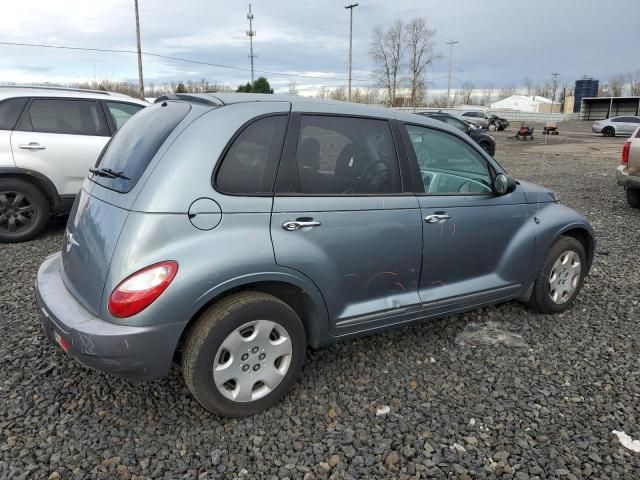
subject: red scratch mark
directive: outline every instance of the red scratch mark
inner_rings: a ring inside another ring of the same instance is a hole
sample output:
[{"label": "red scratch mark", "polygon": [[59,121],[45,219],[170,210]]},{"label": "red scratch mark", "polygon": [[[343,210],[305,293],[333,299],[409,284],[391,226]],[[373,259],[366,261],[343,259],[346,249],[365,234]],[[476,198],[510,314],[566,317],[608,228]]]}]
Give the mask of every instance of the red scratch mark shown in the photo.
[{"label": "red scratch mark", "polygon": [[432,281],[431,284],[439,284],[443,286],[447,286],[446,282],[439,280],[434,280],[436,281]]},{"label": "red scratch mark", "polygon": [[366,288],[368,288],[371,282],[376,278],[383,275],[391,275],[396,277],[398,276],[397,273],[393,272],[379,272],[371,277],[367,282],[366,284]]},{"label": "red scratch mark", "polygon": [[127,341],[125,337],[123,340],[124,340],[125,345],[128,350],[129,348],[129,346]]}]

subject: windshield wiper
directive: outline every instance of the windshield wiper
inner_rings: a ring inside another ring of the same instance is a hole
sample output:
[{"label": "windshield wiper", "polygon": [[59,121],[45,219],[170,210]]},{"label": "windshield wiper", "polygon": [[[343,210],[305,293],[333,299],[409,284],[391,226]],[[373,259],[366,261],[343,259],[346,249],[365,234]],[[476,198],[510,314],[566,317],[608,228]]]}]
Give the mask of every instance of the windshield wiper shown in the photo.
[{"label": "windshield wiper", "polygon": [[124,175],[123,172],[114,170],[109,168],[100,168],[92,167],[88,170],[95,175],[102,176],[108,178],[119,178],[127,180],[130,180],[130,178]]}]

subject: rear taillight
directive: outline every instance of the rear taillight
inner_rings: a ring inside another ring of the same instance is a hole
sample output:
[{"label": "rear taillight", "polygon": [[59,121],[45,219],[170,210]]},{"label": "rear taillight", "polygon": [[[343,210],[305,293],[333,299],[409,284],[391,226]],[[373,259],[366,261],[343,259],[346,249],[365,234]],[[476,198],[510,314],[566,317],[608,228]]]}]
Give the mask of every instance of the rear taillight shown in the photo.
[{"label": "rear taillight", "polygon": [[621,158],[621,163],[624,164],[628,164],[629,159],[629,155],[631,144],[631,140],[627,140],[624,145],[623,148]]},{"label": "rear taillight", "polygon": [[114,289],[109,298],[108,307],[109,312],[115,317],[120,318],[124,318],[132,316],[140,312],[150,305],[163,293],[173,280],[178,270],[178,263],[174,261],[165,261],[142,269],[128,277],[124,280]]}]

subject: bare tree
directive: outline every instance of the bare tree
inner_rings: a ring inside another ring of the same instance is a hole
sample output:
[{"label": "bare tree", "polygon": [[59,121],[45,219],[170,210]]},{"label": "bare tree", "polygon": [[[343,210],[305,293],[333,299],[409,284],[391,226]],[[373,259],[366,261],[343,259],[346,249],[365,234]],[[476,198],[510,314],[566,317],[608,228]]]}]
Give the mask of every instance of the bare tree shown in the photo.
[{"label": "bare tree", "polygon": [[402,58],[402,37],[403,25],[401,20],[397,20],[386,30],[379,26],[375,27],[371,43],[369,52],[375,65],[373,73],[374,79],[377,85],[386,90],[389,103],[393,105],[398,91],[400,80],[400,73]]},{"label": "bare tree", "polygon": [[516,91],[515,87],[512,85],[507,85],[503,87],[498,91],[498,98],[499,100],[510,97],[510,96],[515,95]]},{"label": "bare tree", "polygon": [[638,70],[634,73],[629,75],[629,92],[631,96],[640,96],[640,70]]},{"label": "bare tree", "polygon": [[295,81],[291,81],[288,85],[288,93],[291,95],[298,95],[298,91],[296,82]]},{"label": "bare tree", "polygon": [[318,97],[322,99],[328,99],[329,97],[329,89],[327,89],[323,84],[318,91]]},{"label": "bare tree", "polygon": [[406,53],[408,57],[407,64],[408,69],[407,80],[409,87],[410,95],[409,95],[411,106],[415,106],[422,103],[426,95],[427,84],[425,78],[425,70],[430,65],[439,57],[434,48],[434,38],[436,31],[428,28],[426,19],[422,17],[418,17],[409,21],[405,28],[405,43]]},{"label": "bare tree", "polygon": [[534,84],[531,78],[527,76],[524,80],[525,90],[526,88],[526,95],[530,97],[533,93],[534,89]]},{"label": "bare tree", "polygon": [[338,87],[329,91],[329,98],[335,100],[346,101],[347,99],[347,95],[346,88],[344,87]]},{"label": "bare tree", "polygon": [[465,81],[461,86],[460,92],[463,105],[464,104],[471,104],[472,100],[472,96],[474,91],[474,86],[471,82],[467,81]]},{"label": "bare tree", "polygon": [[610,78],[609,81],[610,96],[618,97],[623,95],[625,88],[627,77],[624,73],[618,73]]},{"label": "bare tree", "polygon": [[489,85],[483,89],[482,102],[484,105],[489,106],[492,100],[494,91],[495,89],[493,85]]}]

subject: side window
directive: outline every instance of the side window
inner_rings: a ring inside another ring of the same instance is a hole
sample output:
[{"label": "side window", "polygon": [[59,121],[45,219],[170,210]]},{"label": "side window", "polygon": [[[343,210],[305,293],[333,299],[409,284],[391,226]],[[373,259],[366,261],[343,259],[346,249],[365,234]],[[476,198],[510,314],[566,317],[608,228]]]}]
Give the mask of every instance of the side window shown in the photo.
[{"label": "side window", "polygon": [[454,135],[428,128],[411,125],[406,126],[418,164],[426,193],[439,195],[444,194],[486,194],[492,192],[492,179],[488,164],[482,156],[463,141]]},{"label": "side window", "polygon": [[468,129],[465,123],[455,118],[451,117],[442,117],[446,123],[466,133],[467,133]]},{"label": "side window", "polygon": [[392,194],[402,192],[398,162],[389,121],[383,120],[317,115],[301,115],[300,130],[297,144],[296,159],[300,183],[300,193],[311,194],[355,195]]},{"label": "side window", "polygon": [[92,100],[50,99],[34,99],[29,106],[18,127],[19,130],[49,133],[101,136],[110,136],[103,115],[99,110],[98,103]]},{"label": "side window", "polygon": [[0,130],[12,130],[14,127],[24,107],[28,100],[28,98],[13,98],[2,101],[0,104]]},{"label": "side window", "polygon": [[619,117],[611,119],[612,122],[627,122],[626,117]]},{"label": "side window", "polygon": [[627,122],[632,123],[640,123],[640,117],[627,117]]},{"label": "side window", "polygon": [[470,117],[475,117],[474,112],[466,112],[462,114],[463,116]]},{"label": "side window", "polygon": [[286,114],[262,118],[245,127],[236,138],[224,157],[216,177],[216,185],[224,193],[244,195],[261,194],[268,194],[272,192],[279,159],[281,154],[288,118]]},{"label": "side window", "polygon": [[142,106],[117,102],[106,102],[107,108],[116,127],[116,130],[119,130],[129,118],[143,108]]}]

